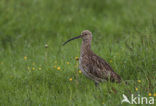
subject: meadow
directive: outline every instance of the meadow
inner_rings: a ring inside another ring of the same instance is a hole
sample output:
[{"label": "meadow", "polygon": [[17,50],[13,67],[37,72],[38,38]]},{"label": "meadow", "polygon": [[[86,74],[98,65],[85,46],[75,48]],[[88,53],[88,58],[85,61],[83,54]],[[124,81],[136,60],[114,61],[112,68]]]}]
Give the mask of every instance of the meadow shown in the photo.
[{"label": "meadow", "polygon": [[[66,1],[60,0],[0,0],[0,105],[3,106],[122,106],[128,106],[128,103],[121,104],[121,100],[123,99],[122,94],[125,94],[129,99],[132,94],[147,97],[156,97],[156,10],[156,0],[102,0],[98,1],[92,0],[70,0]],[[81,32],[87,29],[93,32],[92,49],[96,54],[105,59],[122,78],[123,82],[127,80],[128,84],[123,83],[119,84],[109,82],[104,82],[100,84],[99,88],[95,87],[94,82],[85,77],[79,69],[78,66],[78,58],[80,55],[80,50],[81,40],[76,40],[71,42],[64,46],[61,45],[68,39],[80,35]],[[129,105],[133,106],[134,104]]]}]

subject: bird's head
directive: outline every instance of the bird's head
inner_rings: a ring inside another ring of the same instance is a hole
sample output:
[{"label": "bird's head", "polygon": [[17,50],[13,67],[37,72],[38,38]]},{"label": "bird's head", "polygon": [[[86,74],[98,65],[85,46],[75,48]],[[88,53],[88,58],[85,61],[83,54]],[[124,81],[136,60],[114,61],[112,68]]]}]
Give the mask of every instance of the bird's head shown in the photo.
[{"label": "bird's head", "polygon": [[91,40],[92,38],[92,34],[89,30],[86,30],[82,31],[82,32],[80,36],[83,40]]},{"label": "bird's head", "polygon": [[81,35],[78,36],[70,39],[66,41],[63,45],[64,45],[69,42],[75,39],[79,39],[80,38],[84,41],[91,41],[92,39],[92,34],[89,30],[85,30],[83,31],[82,31]]}]

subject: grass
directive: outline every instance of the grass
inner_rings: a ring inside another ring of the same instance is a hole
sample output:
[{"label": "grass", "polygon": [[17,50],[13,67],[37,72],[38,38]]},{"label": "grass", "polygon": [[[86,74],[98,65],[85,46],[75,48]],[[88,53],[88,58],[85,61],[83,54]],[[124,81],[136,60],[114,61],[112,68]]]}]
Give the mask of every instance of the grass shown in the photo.
[{"label": "grass", "polygon": [[[107,0],[103,1],[85,0],[70,0],[66,1],[60,0],[0,0],[0,84],[0,105],[4,106],[11,105],[9,106],[26,105],[39,105],[44,106],[53,105],[60,106],[58,105],[73,106],[99,106],[103,105],[108,106],[120,106],[123,93],[129,97],[132,94],[149,97],[150,92],[152,97],[156,91],[156,46],[156,14],[155,10],[156,4],[156,0]],[[100,84],[100,90],[96,88],[93,82],[85,77],[83,74],[78,72],[79,71],[75,57],[79,57],[80,51],[81,40],[76,40],[62,47],[62,43],[71,37],[79,35],[85,29],[90,30],[93,34],[92,49],[96,54],[105,59],[122,78],[123,80],[127,80],[129,85],[106,82]],[[48,48],[44,48],[45,44],[48,44]],[[123,105],[127,106],[129,104],[125,103]],[[61,70],[57,70],[59,66]],[[139,79],[142,82],[138,82]]]}]

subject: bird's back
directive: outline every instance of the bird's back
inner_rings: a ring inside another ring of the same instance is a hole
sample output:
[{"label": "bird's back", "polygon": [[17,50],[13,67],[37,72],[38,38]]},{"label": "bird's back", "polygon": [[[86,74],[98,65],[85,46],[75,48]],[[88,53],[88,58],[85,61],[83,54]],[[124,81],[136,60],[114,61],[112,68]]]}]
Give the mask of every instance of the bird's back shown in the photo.
[{"label": "bird's back", "polygon": [[95,54],[91,51],[88,51],[86,54],[81,56],[80,59],[80,68],[85,75],[93,80],[98,83],[103,81],[104,80],[109,80],[113,82],[117,82],[120,83],[121,81],[121,79],[119,75],[115,73],[108,63],[103,59]]}]

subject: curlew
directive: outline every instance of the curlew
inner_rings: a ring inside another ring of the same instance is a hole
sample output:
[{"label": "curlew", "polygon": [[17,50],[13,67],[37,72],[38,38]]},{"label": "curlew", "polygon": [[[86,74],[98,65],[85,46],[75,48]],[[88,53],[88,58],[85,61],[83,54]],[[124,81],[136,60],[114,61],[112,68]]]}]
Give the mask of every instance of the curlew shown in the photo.
[{"label": "curlew", "polygon": [[110,80],[112,82],[120,83],[121,81],[121,80],[120,76],[116,73],[114,71],[111,67],[105,60],[98,56],[94,53],[93,52],[91,49],[92,33],[90,31],[86,30],[82,31],[81,35],[70,39],[66,41],[63,45],[64,45],[70,41],[76,39],[80,38],[82,39],[81,52],[80,50],[79,67],[81,71],[82,71],[85,76],[93,80],[94,81],[96,86],[101,82]]}]

